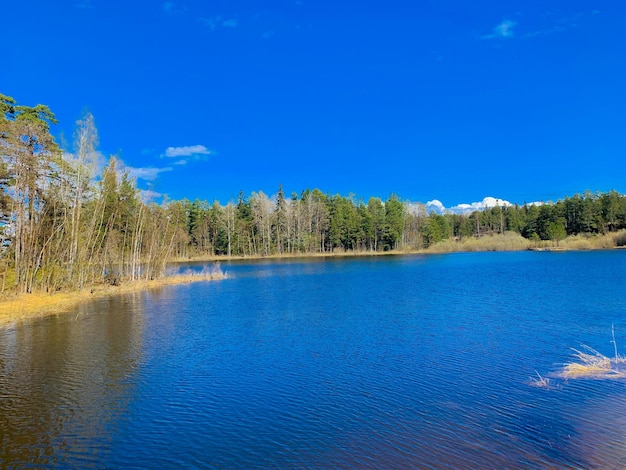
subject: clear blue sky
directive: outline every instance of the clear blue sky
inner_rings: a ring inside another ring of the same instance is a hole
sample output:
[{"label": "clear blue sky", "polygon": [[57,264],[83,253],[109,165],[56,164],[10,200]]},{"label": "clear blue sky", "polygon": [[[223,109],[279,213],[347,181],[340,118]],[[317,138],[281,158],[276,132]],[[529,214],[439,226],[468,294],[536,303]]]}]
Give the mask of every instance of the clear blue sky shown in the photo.
[{"label": "clear blue sky", "polygon": [[333,194],[388,197],[391,192],[411,201],[441,200],[447,207],[492,196],[515,202],[556,199],[589,189],[626,191],[626,3],[622,0],[499,1],[422,0],[369,2],[311,0],[227,1],[3,0],[0,45],[0,91],[25,105],[48,104],[61,123],[54,130],[71,138],[74,124],[86,107],[94,114],[104,155],[117,154],[138,178],[138,185],[175,198],[219,199],[223,203],[236,198],[239,190],[275,193],[281,182],[288,194],[315,187]]}]

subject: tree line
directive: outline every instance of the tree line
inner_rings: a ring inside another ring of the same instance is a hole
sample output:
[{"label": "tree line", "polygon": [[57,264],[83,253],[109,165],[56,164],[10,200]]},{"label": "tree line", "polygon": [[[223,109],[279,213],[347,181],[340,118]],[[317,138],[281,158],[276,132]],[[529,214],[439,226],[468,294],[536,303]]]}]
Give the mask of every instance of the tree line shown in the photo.
[{"label": "tree line", "polygon": [[553,203],[496,206],[466,214],[428,212],[423,204],[403,201],[394,194],[384,201],[373,196],[366,201],[352,197],[325,194],[318,190],[306,190],[287,199],[279,186],[278,193],[270,198],[262,192],[254,192],[247,197],[242,192],[236,203],[231,202],[224,206],[215,201],[212,205],[205,201],[181,201],[187,218],[188,244],[184,248],[183,256],[218,255],[262,256],[276,254],[338,253],[360,251],[420,250],[450,238],[459,239],[515,232],[531,240],[549,240],[558,241],[570,235],[584,234],[591,235],[615,232],[626,228],[626,197],[616,192],[578,194]]},{"label": "tree line", "polygon": [[163,274],[166,262],[174,252],[173,247],[187,238],[184,228],[186,216],[180,203],[159,205],[144,203],[134,181],[128,175],[118,171],[118,161],[112,156],[105,168],[99,172],[97,165],[98,134],[91,113],[77,121],[72,152],[62,150],[52,136],[51,126],[57,123],[54,115],[46,105],[31,107],[18,105],[12,97],[0,96],[0,291],[31,292],[35,290],[54,291],[65,288],[79,288],[104,282],[117,283],[122,279],[154,278]]},{"label": "tree line", "polygon": [[568,235],[609,233],[626,228],[626,196],[615,192],[575,195],[553,203],[498,206],[469,214],[429,213],[423,204],[405,201],[393,194],[385,200],[375,197],[367,199],[328,194],[316,189],[286,195],[281,185],[272,197],[260,191],[247,195],[241,192],[236,200],[223,205],[218,201],[194,200],[167,201],[159,204],[145,201],[134,180],[120,168],[120,161],[113,155],[101,170],[97,164],[98,133],[92,115],[88,113],[77,121],[71,150],[59,148],[50,129],[58,121],[47,106],[28,107],[19,105],[10,97],[0,94],[0,292],[75,289],[104,282],[117,283],[123,280],[150,279],[164,275],[167,260],[197,256],[265,256],[269,255],[420,250],[450,238],[480,237],[512,231],[534,240],[559,240]]}]

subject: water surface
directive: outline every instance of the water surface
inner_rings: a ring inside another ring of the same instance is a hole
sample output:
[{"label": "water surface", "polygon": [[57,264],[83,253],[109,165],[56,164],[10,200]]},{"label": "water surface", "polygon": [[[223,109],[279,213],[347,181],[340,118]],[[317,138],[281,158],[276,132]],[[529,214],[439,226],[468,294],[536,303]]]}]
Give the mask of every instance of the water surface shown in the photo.
[{"label": "water surface", "polygon": [[529,386],[529,376],[557,371],[581,342],[612,355],[611,324],[622,353],[626,344],[626,250],[573,253],[489,253],[422,256],[239,262],[222,265],[231,277],[224,281],[184,285],[97,301],[68,314],[0,329],[0,466],[167,468],[621,468],[626,466],[626,390],[624,381],[553,380],[551,390]]}]

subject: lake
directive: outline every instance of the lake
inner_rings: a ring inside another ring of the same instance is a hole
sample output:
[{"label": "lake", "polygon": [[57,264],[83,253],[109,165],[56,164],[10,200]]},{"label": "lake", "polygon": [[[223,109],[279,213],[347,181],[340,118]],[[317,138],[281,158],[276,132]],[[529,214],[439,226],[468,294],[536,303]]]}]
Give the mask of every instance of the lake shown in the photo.
[{"label": "lake", "polygon": [[[521,252],[243,262],[223,263],[229,279],[175,286],[93,302],[67,314],[0,328],[0,467],[111,468],[389,468],[626,468],[626,381],[552,378],[550,388],[535,387],[528,378],[555,374],[582,343],[613,356],[612,324],[620,354],[626,354],[626,250],[583,252]],[[184,268],[202,269],[198,263]]]}]

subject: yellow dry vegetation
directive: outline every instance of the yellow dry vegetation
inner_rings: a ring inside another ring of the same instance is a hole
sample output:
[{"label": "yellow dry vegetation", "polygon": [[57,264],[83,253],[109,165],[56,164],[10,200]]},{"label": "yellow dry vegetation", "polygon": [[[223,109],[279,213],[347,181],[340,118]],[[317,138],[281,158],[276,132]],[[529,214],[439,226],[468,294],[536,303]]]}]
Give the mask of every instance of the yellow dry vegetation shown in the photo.
[{"label": "yellow dry vegetation", "polygon": [[549,251],[560,250],[567,251],[607,249],[626,247],[626,230],[604,234],[581,234],[567,237],[559,242],[548,240],[532,241],[523,237],[516,232],[506,232],[502,234],[493,234],[480,237],[472,237],[457,239],[450,239],[439,242],[429,247],[425,252],[436,253],[466,252],[501,251],[517,251],[530,250]]},{"label": "yellow dry vegetation", "polygon": [[48,293],[39,292],[35,293],[13,295],[5,297],[0,300],[0,326],[12,322],[58,314],[70,311],[82,303],[117,295],[131,293],[149,289],[154,289],[169,285],[223,279],[227,277],[221,270],[216,269],[205,272],[195,273],[188,272],[152,280],[141,280],[123,283],[119,286],[105,285],[97,285],[84,290],[76,291]]},{"label": "yellow dry vegetation", "polygon": [[323,258],[352,257],[379,256],[391,256],[396,255],[419,254],[425,252],[422,250],[416,250],[408,249],[384,251],[360,250],[348,250],[336,249],[332,252],[296,253],[287,253],[263,255],[234,255],[230,256],[224,255],[210,255],[192,256],[184,258],[177,258],[172,260],[171,263],[203,262],[217,261],[215,262],[225,261],[281,259],[300,259]]},{"label": "yellow dry vegetation", "polygon": [[503,234],[496,234],[483,236],[478,238],[474,237],[444,240],[433,245],[428,248],[426,252],[437,253],[460,252],[508,251],[520,251],[530,249],[534,243],[515,232],[506,232]]},{"label": "yellow dry vegetation", "polygon": [[574,349],[574,355],[579,361],[566,363],[563,368],[556,376],[567,379],[574,378],[613,379],[626,378],[626,358],[616,355],[615,358],[610,358],[600,353],[594,349],[583,344],[582,347],[585,351],[581,351]]}]

